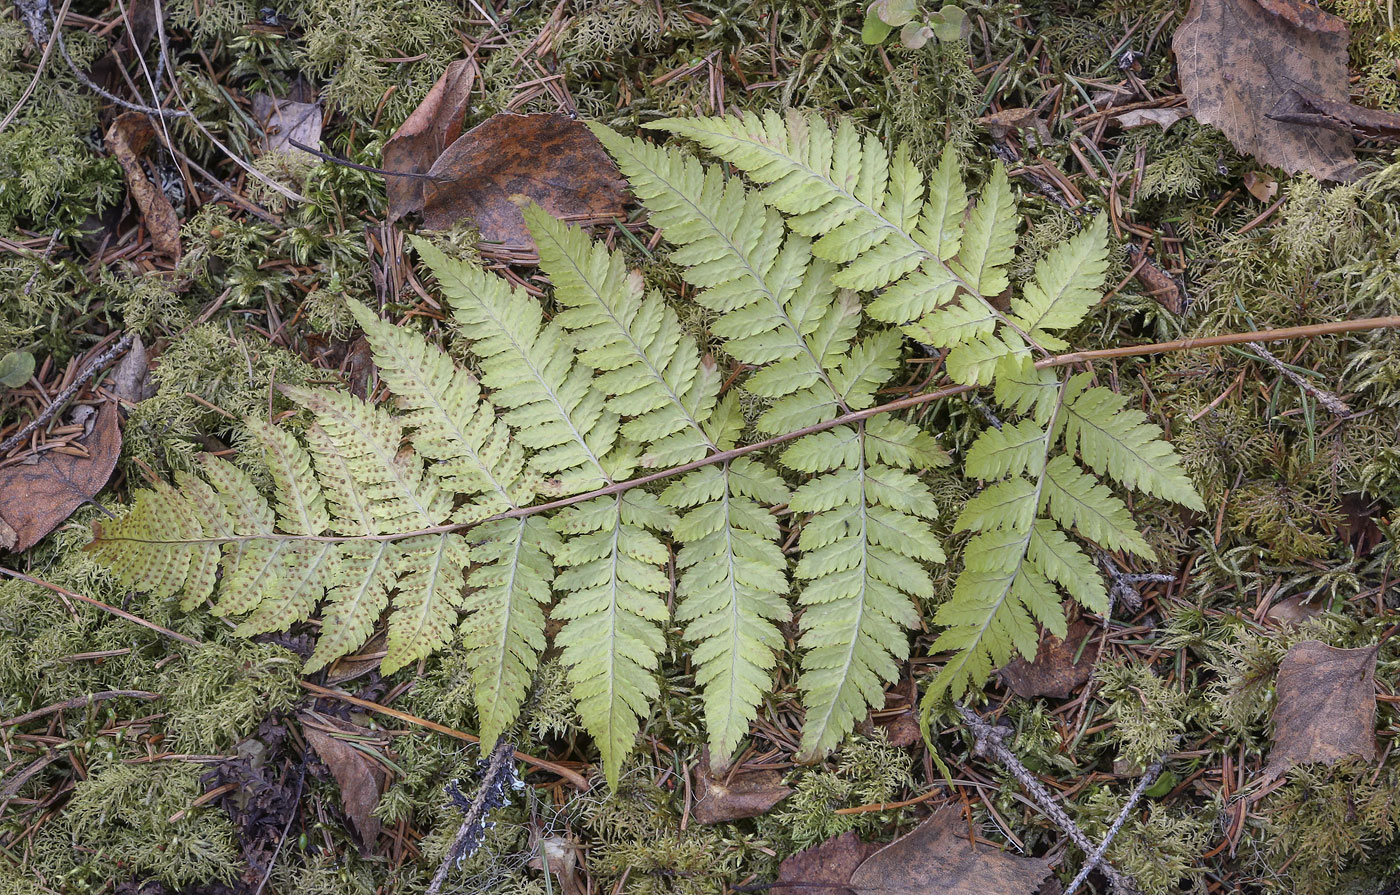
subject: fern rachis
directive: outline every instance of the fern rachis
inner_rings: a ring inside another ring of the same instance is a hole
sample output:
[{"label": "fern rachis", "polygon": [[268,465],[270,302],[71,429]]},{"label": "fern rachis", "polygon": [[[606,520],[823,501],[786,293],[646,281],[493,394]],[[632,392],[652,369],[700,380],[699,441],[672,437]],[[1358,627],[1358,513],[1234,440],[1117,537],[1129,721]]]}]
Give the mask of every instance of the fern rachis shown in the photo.
[{"label": "fern rachis", "polygon": [[[942,630],[934,646],[952,653],[927,690],[930,699],[976,687],[1014,653],[1034,655],[1038,623],[1058,631],[1064,622],[1057,588],[1095,612],[1107,610],[1107,590],[1077,537],[1110,549],[1152,555],[1125,506],[1101,479],[1195,508],[1200,501],[1158,429],[1109,390],[1031,364],[1097,303],[1108,258],[1103,219],[1045,255],[1002,313],[987,300],[1006,289],[1018,220],[1011,186],[998,168],[973,203],[951,151],[927,180],[901,148],[892,155],[844,122],[832,129],[814,116],[662,121],[747,173],[759,191],[684,153],[594,128],[667,239],[723,353],[745,367],[730,388],[666,296],[648,289],[623,258],[534,208],[526,210],[556,310],[491,273],[415,242],[439,285],[480,381],[418,335],[355,307],[393,408],[322,390],[292,392],[311,417],[302,431],[248,421],[278,491],[274,508],[239,468],[221,459],[138,496],[130,514],[101,531],[94,548],[130,584],[244,618],[242,631],[271,630],[306,618],[323,599],[322,631],[308,671],[360,647],[387,611],[386,673],[459,642],[469,658],[483,738],[493,738],[514,724],[545,642],[546,610],[561,624],[557,637],[581,715],[613,780],[659,692],[657,680],[670,590],[702,695],[715,765],[733,756],[768,691],[784,640],[780,626],[798,614],[804,760],[834,748],[897,677],[944,551],[930,524],[938,509],[920,471],[950,462],[931,433],[891,414],[864,414],[901,365],[905,335],[948,349],[946,369],[959,383],[988,385],[1008,420],[978,436],[965,459],[966,473],[987,486],[963,508],[956,527],[973,531],[953,593],[931,619]],[[775,507],[784,504],[795,541],[790,567]],[[786,442],[780,451],[739,451],[763,435]],[[644,489],[637,469],[660,469],[657,490]]]}]

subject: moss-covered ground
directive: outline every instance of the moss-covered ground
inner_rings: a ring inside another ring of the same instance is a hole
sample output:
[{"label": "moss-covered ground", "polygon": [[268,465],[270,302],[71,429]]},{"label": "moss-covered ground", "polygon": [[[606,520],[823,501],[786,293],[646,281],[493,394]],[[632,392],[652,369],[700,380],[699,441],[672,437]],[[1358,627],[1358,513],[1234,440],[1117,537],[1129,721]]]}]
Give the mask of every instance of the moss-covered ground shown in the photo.
[{"label": "moss-covered ground", "polygon": [[[952,141],[978,181],[997,157],[1008,158],[1026,211],[1018,264],[1027,265],[1075,229],[1079,212],[1108,210],[1119,243],[1106,300],[1071,342],[1090,348],[1400,313],[1400,156],[1363,143],[1364,178],[1341,187],[1265,169],[1190,117],[1170,127],[1117,128],[1095,110],[1116,87],[1150,100],[1178,93],[1169,41],[1186,8],[1169,0],[970,2],[968,41],[910,49],[861,43],[862,5],[844,0],[561,0],[491,5],[491,0],[281,0],[274,10],[249,0],[167,0],[157,4],[181,97],[199,121],[170,120],[171,151],[149,154],[181,218],[185,255],[177,265],[153,255],[102,135],[115,113],[54,54],[19,114],[0,133],[0,355],[27,350],[42,363],[36,381],[0,393],[0,436],[41,410],[67,366],[113,332],[138,332],[152,353],[153,396],[131,410],[117,471],[99,502],[119,504],[136,484],[188,467],[200,450],[238,452],[241,416],[290,410],[272,384],[337,381],[362,363],[346,300],[418,314],[436,329],[440,315],[409,279],[400,226],[385,228],[383,178],[351,167],[259,155],[249,98],[306,84],[324,101],[326,152],[368,166],[450,61],[472,55],[480,69],[467,127],[501,111],[573,110],[626,131],[656,117],[791,106],[847,114],[890,141],[907,140],[925,167]],[[1095,677],[1068,699],[1022,699],[992,684],[979,710],[1015,727],[1008,745],[1094,840],[1112,824],[1142,768],[1166,754],[1166,772],[1116,838],[1106,858],[1149,892],[1381,892],[1400,871],[1399,638],[1380,647],[1377,762],[1296,768],[1268,789],[1257,784],[1270,744],[1274,670],[1293,642],[1369,645],[1395,620],[1400,483],[1400,334],[1383,330],[1274,345],[1291,378],[1243,346],[1120,360],[1098,373],[1166,428],[1205,498],[1207,514],[1185,516],[1144,500],[1132,508],[1163,558],[1155,573],[1092,637]],[[0,580],[0,722],[64,700],[114,690],[162,694],[108,698],[0,728],[0,893],[407,893],[424,891],[460,821],[443,787],[474,772],[476,746],[309,693],[298,682],[305,631],[245,642],[221,619],[121,589],[81,550],[104,508],[89,504],[33,549],[0,563],[204,642],[198,649],[25,581]],[[485,846],[450,876],[448,892],[548,893],[562,884],[540,872],[540,854],[575,849],[591,892],[718,893],[770,882],[784,857],[846,830],[887,841],[948,800],[964,806],[983,839],[1049,859],[1066,883],[1084,860],[1001,767],[978,755],[962,725],[945,718],[931,744],[890,738],[930,660],[916,659],[882,711],[822,766],[791,765],[797,720],[791,668],[781,668],[743,763],[782,771],[796,792],[763,817],[707,827],[690,818],[700,744],[699,702],[676,636],[662,693],[619,791],[578,791],[545,772],[496,819]],[[306,755],[296,713],[311,709],[386,731],[393,771],[377,812],[385,833],[364,849],[347,823],[334,779]],[[383,680],[373,670],[339,685],[361,697],[463,732],[476,729],[463,665],[449,652]],[[1322,0],[1351,25],[1355,100],[1400,113],[1400,32],[1392,6],[1368,0]],[[546,662],[529,705],[518,748],[578,768],[594,757],[572,714],[557,665]],[[119,2],[74,0],[63,28],[75,64],[91,67],[111,49],[138,80]],[[25,18],[29,0],[0,0],[0,113],[15,107],[41,60]],[[984,424],[975,404],[956,398],[921,411],[955,452]],[[990,131],[978,118],[1009,108],[1035,108],[1045,133]],[[232,163],[211,138],[309,200],[290,203]],[[1181,285],[1180,295],[1153,297],[1132,245]],[[1317,611],[1301,624],[1280,626],[1264,610],[1295,596]],[[1354,413],[1339,417],[1298,386],[1298,377],[1345,399]],[[968,487],[952,475],[934,482],[951,520]],[[661,247],[647,276],[677,287]],[[1277,197],[1258,200],[1245,183],[1277,179]],[[474,235],[465,229],[439,237],[470,254]],[[912,364],[902,390],[918,390],[928,374]]]}]

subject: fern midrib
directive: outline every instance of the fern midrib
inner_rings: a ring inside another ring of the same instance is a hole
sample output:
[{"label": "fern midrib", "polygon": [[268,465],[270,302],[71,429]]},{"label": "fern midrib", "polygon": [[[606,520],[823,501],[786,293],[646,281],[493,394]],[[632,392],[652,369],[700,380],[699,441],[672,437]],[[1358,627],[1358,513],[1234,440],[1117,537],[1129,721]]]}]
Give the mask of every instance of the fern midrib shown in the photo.
[{"label": "fern midrib", "polygon": [[822,182],[830,189],[862,209],[879,222],[880,228],[890,231],[904,241],[909,248],[926,259],[932,261],[961,287],[965,293],[974,299],[999,321],[1025,339],[1028,344],[1046,356],[1050,353],[993,306],[989,300],[976,288],[952,269],[943,260],[927,250],[899,225],[824,174],[817,171],[795,157],[785,155],[766,144],[746,136],[726,134],[726,138],[750,144],[786,164],[797,164],[812,177]]},{"label": "fern midrib", "polygon": [[[514,629],[511,620],[513,615],[515,586],[520,566],[520,558],[523,548],[527,520],[523,517],[518,520],[516,535],[510,558],[510,572],[505,584],[505,614],[499,637],[495,644],[500,654],[503,658],[509,651],[510,632]],[[494,674],[491,680],[491,692],[498,695],[503,691],[506,661],[491,662]]]},{"label": "fern midrib", "polygon": [[[621,333],[656,382],[662,386],[674,406],[680,410],[686,421],[704,440],[711,451],[717,451],[718,447],[710,438],[683,399],[672,387],[662,371],[656,368],[644,346],[637,341],[630,329],[614,312],[600,290],[577,262],[574,255],[555,239],[560,255],[576,273],[580,281],[586,285],[597,308],[601,310],[613,324],[617,332]],[[547,237],[548,233],[537,234],[537,239]]]}]

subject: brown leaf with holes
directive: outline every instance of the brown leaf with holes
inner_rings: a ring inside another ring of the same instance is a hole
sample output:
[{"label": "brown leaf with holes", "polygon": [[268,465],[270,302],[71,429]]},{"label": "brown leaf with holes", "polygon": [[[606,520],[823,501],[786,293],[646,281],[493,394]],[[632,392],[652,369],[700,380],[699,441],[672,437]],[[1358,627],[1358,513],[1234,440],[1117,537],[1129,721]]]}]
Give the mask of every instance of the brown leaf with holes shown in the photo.
[{"label": "brown leaf with holes", "polygon": [[729,773],[720,772],[716,775],[710,764],[708,748],[695,768],[694,783],[695,787],[693,816],[700,824],[711,824],[758,816],[767,812],[792,792],[791,788],[783,784],[783,775],[778,771],[736,769]]},{"label": "brown leaf with holes", "polygon": [[[384,170],[409,174],[427,174],[440,156],[461,135],[463,119],[470,105],[470,94],[475,82],[477,67],[474,60],[464,59],[450,64],[419,105],[387,141],[382,152]],[[425,179],[417,177],[391,176],[386,178],[388,205],[387,220],[391,223],[406,214],[423,211]]]},{"label": "brown leaf with holes", "polygon": [[869,856],[880,850],[880,843],[863,843],[854,832],[847,832],[793,855],[781,863],[778,877],[769,890],[776,895],[855,895],[850,883],[852,875]]},{"label": "brown leaf with holes", "polygon": [[1037,891],[1050,873],[1050,867],[1044,860],[1013,855],[990,846],[975,846],[968,840],[968,830],[958,806],[948,806],[939,809],[916,829],[873,854],[851,875],[849,888],[857,895],[925,895],[934,891],[942,895],[1028,895]]},{"label": "brown leaf with holes", "polygon": [[484,242],[534,249],[524,222],[521,207],[532,201],[557,218],[574,221],[606,221],[623,215],[627,183],[602,146],[581,122],[559,113],[525,114],[499,113],[461,136],[437,159],[429,173],[436,179],[425,184],[424,225],[430,229],[443,230],[463,219],[476,225]]},{"label": "brown leaf with holes", "polygon": [[68,444],[66,452],[52,446],[0,468],[0,547],[16,552],[28,549],[62,523],[79,507],[90,500],[104,487],[111,475],[121,450],[122,441],[115,404],[103,403],[92,420],[91,429]]},{"label": "brown leaf with holes", "polygon": [[1351,136],[1324,128],[1272,119],[1269,114],[1291,89],[1306,88],[1325,100],[1346,103],[1349,92],[1348,53],[1349,33],[1342,19],[1323,12],[1307,0],[1193,0],[1188,15],[1172,39],[1182,88],[1196,119],[1219,128],[1239,150],[1291,174],[1304,170],[1323,180],[1350,180],[1356,167]]},{"label": "brown leaf with holes", "polygon": [[323,716],[304,713],[299,715],[307,742],[330,771],[340,790],[343,808],[360,837],[364,850],[371,849],[380,832],[382,824],[373,814],[388,782],[388,774],[383,764],[335,733],[342,733],[357,737],[371,737],[370,730]]},{"label": "brown leaf with holes", "polygon": [[1084,642],[1093,636],[1094,628],[1082,619],[1069,624],[1066,638],[1062,640],[1048,631],[1043,631],[1034,663],[1018,656],[1000,670],[998,675],[1004,684],[1015,693],[1025,699],[1043,695],[1061,699],[1070,697],[1077,689],[1086,683],[1092,674],[1096,651],[1093,644]]},{"label": "brown leaf with holes", "polygon": [[109,128],[104,139],[123,171],[132,199],[138,207],[155,251],[175,261],[180,259],[182,252],[179,237],[179,220],[173,207],[163,191],[148,178],[139,158],[155,135],[148,118],[142,113],[128,111],[118,116]]},{"label": "brown leaf with holes", "polygon": [[1375,721],[1377,706],[1374,676],[1379,646],[1350,649],[1335,648],[1311,639],[1292,646],[1281,663],[1276,682],[1275,734],[1265,781],[1278,778],[1296,763],[1334,764],[1350,756],[1373,762],[1376,758]]}]

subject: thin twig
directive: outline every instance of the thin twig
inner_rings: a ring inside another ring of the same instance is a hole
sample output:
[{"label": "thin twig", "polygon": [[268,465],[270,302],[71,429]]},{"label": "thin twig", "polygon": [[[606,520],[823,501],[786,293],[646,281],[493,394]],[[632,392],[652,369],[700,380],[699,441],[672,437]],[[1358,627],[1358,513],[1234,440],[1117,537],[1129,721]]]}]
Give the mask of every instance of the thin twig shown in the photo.
[{"label": "thin twig", "polygon": [[432,182],[441,182],[451,179],[441,175],[406,172],[396,172],[361,164],[337,157],[288,137],[287,141],[293,147],[310,154],[324,161],[357,170],[389,177],[400,177],[426,180]]},{"label": "thin twig", "polygon": [[[32,79],[15,104],[0,123],[0,132],[2,132],[12,123],[35,90],[57,44],[56,33],[68,11],[72,0],[65,0],[55,20],[57,24],[53,33],[49,34],[46,41],[40,41],[29,12],[22,3],[17,5],[26,21],[30,25],[31,35],[39,43],[43,43],[44,49]],[[42,26],[42,19],[35,19]]]},{"label": "thin twig", "polygon": [[505,774],[510,768],[509,760],[514,752],[513,746],[505,737],[501,737],[491,753],[482,777],[481,784],[469,807],[465,810],[462,823],[433,878],[427,891],[427,895],[438,895],[453,865],[463,857],[471,854],[479,845],[486,828],[485,815],[493,808],[501,805],[503,789],[511,784],[510,777]]},{"label": "thin twig", "polygon": [[1152,764],[1141,777],[1119,815],[1097,848],[1089,854],[1086,862],[1063,895],[1074,895],[1087,878],[1092,869],[1102,863],[1105,854],[1111,843],[1120,831],[1136,804],[1157,779],[1163,768],[1163,762],[1160,758]]},{"label": "thin twig", "polygon": [[[472,743],[481,742],[478,737],[381,704],[358,698],[344,692],[323,687],[303,680],[299,682],[300,686],[316,695],[340,700],[359,707],[457,739]],[[517,751],[514,755],[517,760],[532,767],[560,776],[582,792],[591,788],[586,778],[577,772],[545,759]]]},{"label": "thin twig", "polygon": [[9,719],[0,720],[0,728],[20,725],[44,716],[69,709],[89,706],[97,702],[117,698],[132,698],[150,700],[163,698],[163,694],[140,690],[109,690],[72,698],[49,705]]},{"label": "thin twig", "polygon": [[128,349],[135,337],[135,333],[127,333],[115,344],[87,364],[68,386],[33,420],[24,426],[14,435],[0,443],[0,456],[4,455],[15,446],[19,444],[36,429],[43,425],[57,413],[89,379],[117,357]]},{"label": "thin twig", "polygon": [[189,111],[164,109],[131,102],[115,95],[93,82],[76,64],[70,56],[61,32],[61,28],[56,25],[53,32],[59,51],[73,74],[81,84],[108,101],[127,109],[161,118],[192,117]]},{"label": "thin twig", "polygon": [[0,574],[40,586],[65,597],[87,603],[108,613],[147,628],[163,635],[196,647],[204,646],[202,642],[151,622],[103,602],[75,592],[38,578],[0,566]]},{"label": "thin twig", "polygon": [[[1065,832],[1075,846],[1088,855],[1093,856],[1096,850],[1095,846],[1043,786],[1005,745],[1003,741],[1008,731],[990,723],[960,703],[953,704],[974,736],[975,752],[992,757],[1005,767],[1035,801],[1045,815]],[[1136,892],[1136,885],[1127,877],[1107,863],[1102,863],[1102,856],[1098,855],[1099,867],[1110,880],[1116,892]],[[1088,869],[1094,866],[1092,857]]]},{"label": "thin twig", "polygon": [[1334,415],[1344,418],[1351,417],[1351,408],[1339,397],[1316,386],[1288,366],[1258,342],[1248,342],[1248,347],[1258,356],[1300,389],[1314,398]]},{"label": "thin twig", "polygon": [[[568,497],[503,512],[475,522],[447,524],[398,533],[354,536],[265,534],[184,540],[161,540],[162,544],[192,543],[203,544],[270,540],[320,542],[358,542],[389,541],[468,530],[486,522],[530,516],[620,493],[714,464],[723,463],[815,433],[858,422],[882,414],[909,409],[972,391],[976,385],[951,385],[839,416],[749,444],[714,453],[693,461]],[[1037,369],[1060,367],[1102,359],[1149,355],[1258,341],[1272,341],[1400,327],[1400,315],[1288,328],[1185,339],[1136,346],[1077,352],[1045,358],[1035,363]],[[135,541],[129,538],[111,538],[115,540]]]}]

